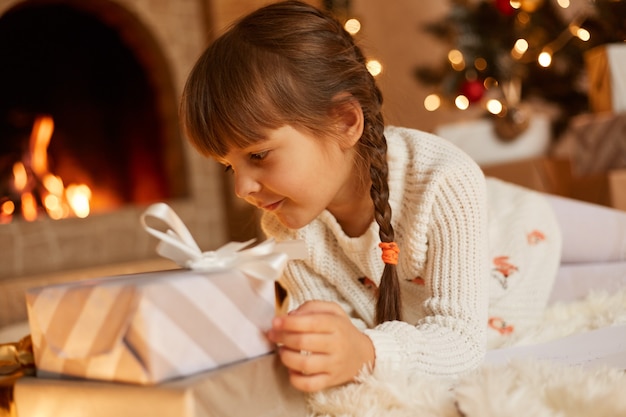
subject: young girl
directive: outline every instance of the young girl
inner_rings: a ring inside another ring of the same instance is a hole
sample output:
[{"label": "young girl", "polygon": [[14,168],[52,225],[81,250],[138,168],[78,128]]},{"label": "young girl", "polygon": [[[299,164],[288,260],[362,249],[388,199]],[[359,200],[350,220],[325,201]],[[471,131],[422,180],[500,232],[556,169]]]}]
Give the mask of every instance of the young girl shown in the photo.
[{"label": "young girl", "polygon": [[211,45],[194,66],[186,85],[181,109],[188,136],[199,153],[215,158],[234,174],[236,195],[263,210],[262,225],[265,234],[278,240],[304,239],[308,246],[308,259],[290,262],[279,283],[284,296],[268,337],[278,345],[281,361],[290,371],[291,384],[304,391],[315,391],[352,381],[361,370],[376,367],[407,370],[433,375],[456,375],[478,367],[485,355],[488,335],[509,334],[536,322],[546,304],[560,260],[562,236],[551,204],[544,195],[492,179],[485,180],[480,169],[468,156],[445,140],[423,132],[384,125],[381,94],[365,65],[364,56],[341,24],[325,13],[304,3],[289,1],[266,6],[245,17]]}]

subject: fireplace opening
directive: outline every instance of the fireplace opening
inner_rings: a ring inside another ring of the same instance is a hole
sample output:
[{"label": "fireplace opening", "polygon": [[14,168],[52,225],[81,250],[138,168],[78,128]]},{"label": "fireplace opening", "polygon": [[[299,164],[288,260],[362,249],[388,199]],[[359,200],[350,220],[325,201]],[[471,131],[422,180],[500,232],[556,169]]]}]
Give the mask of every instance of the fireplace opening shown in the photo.
[{"label": "fireplace opening", "polygon": [[[32,0],[19,3],[0,17],[0,126],[0,223],[19,219],[84,217],[85,213],[71,207],[70,186],[84,186],[90,214],[105,212],[130,204],[142,204],[188,196],[182,143],[177,115],[177,99],[166,59],[150,33],[131,13],[112,2],[104,0],[81,1],[77,0],[55,1]],[[48,174],[62,184],[59,199],[70,210],[53,214],[44,201],[53,193],[47,179]],[[33,150],[38,139],[40,143],[38,154]],[[34,207],[35,214],[28,214],[28,207]]]}]

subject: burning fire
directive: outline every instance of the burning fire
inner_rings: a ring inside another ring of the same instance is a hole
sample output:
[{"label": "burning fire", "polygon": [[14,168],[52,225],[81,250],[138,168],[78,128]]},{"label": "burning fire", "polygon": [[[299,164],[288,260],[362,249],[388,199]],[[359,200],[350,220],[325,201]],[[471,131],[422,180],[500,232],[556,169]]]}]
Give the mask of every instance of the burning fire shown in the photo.
[{"label": "burning fire", "polygon": [[30,138],[28,155],[21,161],[15,162],[12,169],[13,181],[12,185],[18,201],[7,199],[0,200],[0,223],[6,223],[10,222],[18,209],[15,204],[18,203],[22,218],[27,221],[34,221],[39,216],[41,206],[50,218],[55,219],[66,218],[72,216],[83,218],[89,216],[90,209],[91,190],[86,184],[71,184],[65,187],[62,179],[49,171],[47,150],[54,130],[54,122],[50,116],[39,116],[33,126]]}]

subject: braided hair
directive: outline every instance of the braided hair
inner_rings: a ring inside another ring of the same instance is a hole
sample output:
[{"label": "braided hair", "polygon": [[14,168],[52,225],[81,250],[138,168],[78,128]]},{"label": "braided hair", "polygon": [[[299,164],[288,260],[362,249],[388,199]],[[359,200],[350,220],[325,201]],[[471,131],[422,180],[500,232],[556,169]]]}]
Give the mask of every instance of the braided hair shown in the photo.
[{"label": "braided hair", "polygon": [[[181,119],[192,145],[204,156],[223,157],[231,147],[246,147],[264,138],[267,131],[287,125],[303,128],[314,135],[329,135],[333,111],[351,100],[357,100],[364,114],[364,130],[357,144],[357,167],[371,179],[370,195],[374,206],[374,218],[379,226],[381,242],[394,242],[394,230],[391,223],[391,209],[389,203],[388,170],[386,158],[387,149],[382,112],[382,95],[366,65],[365,57],[350,35],[333,16],[301,1],[283,1],[263,7],[239,20],[211,44],[198,60],[191,72],[184,89],[181,105]],[[376,317],[378,323],[400,319],[401,303],[396,267],[393,263],[386,263],[379,287]]]}]

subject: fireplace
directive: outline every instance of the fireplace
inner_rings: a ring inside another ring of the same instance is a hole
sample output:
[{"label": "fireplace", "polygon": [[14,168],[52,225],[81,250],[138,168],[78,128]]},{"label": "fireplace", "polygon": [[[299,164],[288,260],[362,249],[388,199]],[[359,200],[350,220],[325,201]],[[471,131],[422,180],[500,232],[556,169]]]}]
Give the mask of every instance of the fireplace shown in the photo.
[{"label": "fireplace", "polygon": [[[203,249],[210,250],[233,238],[244,238],[255,233],[254,216],[226,198],[224,177],[218,166],[196,154],[185,141],[178,122],[177,108],[184,81],[195,60],[207,43],[209,30],[206,0],[88,0],[0,0],[0,53],[3,63],[0,73],[0,182],[0,205],[7,203],[0,217],[0,279],[153,258],[155,241],[139,226],[139,216],[149,203],[167,201],[181,217]],[[65,191],[72,184],[85,186],[91,196],[87,215],[70,208],[63,214],[52,214],[43,201],[50,192],[42,182],[45,173],[61,180]],[[45,168],[33,168],[33,138],[47,135]],[[244,232],[233,235],[229,225],[240,222],[235,214],[244,211]],[[30,182],[16,183],[17,171],[29,174]],[[23,211],[29,205],[34,206],[35,215]],[[32,195],[30,200],[24,196],[28,191]]]}]

